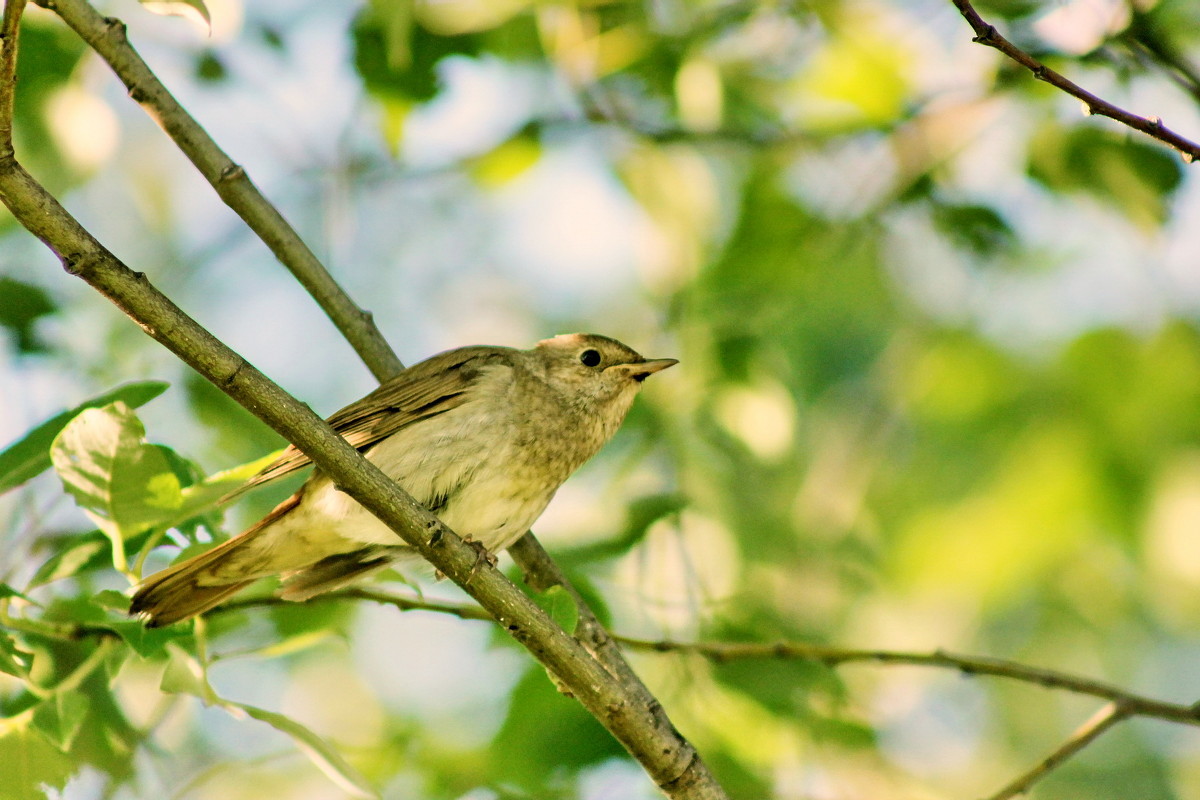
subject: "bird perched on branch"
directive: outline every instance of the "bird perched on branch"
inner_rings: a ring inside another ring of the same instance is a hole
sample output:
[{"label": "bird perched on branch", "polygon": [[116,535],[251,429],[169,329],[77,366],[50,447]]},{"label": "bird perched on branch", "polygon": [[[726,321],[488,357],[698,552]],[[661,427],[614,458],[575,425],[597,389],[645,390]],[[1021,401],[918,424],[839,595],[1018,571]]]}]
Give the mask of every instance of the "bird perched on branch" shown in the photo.
[{"label": "bird perched on branch", "polygon": [[[646,377],[678,363],[673,359],[647,359],[615,339],[592,334],[570,334],[544,340],[528,351],[496,346],[471,346],[444,352],[413,366],[327,420],[335,430],[453,530],[494,553],[514,543],[541,514],[560,485],[615,434]],[[145,579],[132,598],[131,613],[142,616],[151,627],[169,624],[200,614],[261,577],[283,575],[282,598],[298,601],[344,586],[413,553],[385,524],[340,490],[318,468],[294,495],[237,537]],[[248,482],[248,489],[305,467],[312,461],[292,445],[272,464]]]}]

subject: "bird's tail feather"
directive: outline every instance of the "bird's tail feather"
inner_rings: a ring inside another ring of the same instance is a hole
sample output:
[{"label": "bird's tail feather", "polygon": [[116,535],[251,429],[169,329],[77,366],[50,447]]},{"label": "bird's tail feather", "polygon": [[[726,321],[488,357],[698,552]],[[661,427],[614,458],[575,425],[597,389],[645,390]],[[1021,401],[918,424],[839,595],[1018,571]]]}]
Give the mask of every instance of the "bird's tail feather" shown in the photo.
[{"label": "bird's tail feather", "polygon": [[260,574],[246,569],[228,569],[231,561],[242,557],[244,546],[299,503],[299,492],[282,503],[255,525],[237,536],[207,551],[153,575],[143,581],[133,596],[129,613],[145,619],[148,627],[157,627],[184,620],[208,610],[261,577],[271,574],[276,570],[268,568]]},{"label": "bird's tail feather", "polygon": [[300,602],[320,594],[344,587],[388,566],[406,552],[411,553],[412,549],[402,546],[378,545],[345,553],[329,556],[310,566],[286,576],[278,596],[286,600]]}]

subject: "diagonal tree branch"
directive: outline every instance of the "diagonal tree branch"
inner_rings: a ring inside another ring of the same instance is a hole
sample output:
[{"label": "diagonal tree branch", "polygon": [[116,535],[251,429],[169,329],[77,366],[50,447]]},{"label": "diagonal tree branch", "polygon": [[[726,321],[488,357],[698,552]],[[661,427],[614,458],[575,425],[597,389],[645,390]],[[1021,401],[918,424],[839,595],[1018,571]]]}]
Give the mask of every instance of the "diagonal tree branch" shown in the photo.
[{"label": "diagonal tree branch", "polygon": [[1130,713],[1121,702],[1112,702],[1103,707],[1081,726],[1061,745],[1034,767],[1011,782],[998,792],[990,796],[986,800],[1008,800],[1028,793],[1035,783],[1046,776],[1118,723],[1129,717]]},{"label": "diagonal tree branch", "polygon": [[54,12],[108,63],[131,95],[164,130],[229,207],[236,212],[312,296],[380,382],[399,373],[404,366],[379,331],[370,312],[361,309],[338,284],[286,220],[254,184],[243,167],[235,163],[177,101],[128,42],[124,23],[117,19],[100,15],[86,0],[34,0]]},{"label": "diagonal tree branch", "polygon": [[1200,158],[1200,145],[1169,129],[1157,117],[1143,117],[1123,109],[1084,89],[1061,74],[1045,65],[1001,35],[995,27],[982,19],[969,0],[951,0],[975,33],[973,41],[997,50],[1031,71],[1034,77],[1051,85],[1082,101],[1088,114],[1105,116],[1167,144],[1177,150],[1188,164]]},{"label": "diagonal tree branch", "polygon": [[[654,707],[647,707],[635,692],[615,678],[472,546],[468,545],[340,437],[323,420],[214,337],[151,285],[144,274],[133,272],[80,225],[14,158],[11,137],[0,140],[0,198],[18,221],[51,248],[68,273],[81,278],[114,303],[160,343],[306,453],[343,490],[392,528],[399,536],[475,599],[512,637],[524,646],[619,740],[670,798],[718,799],[727,797],[695,750]],[[7,0],[1,25],[0,78],[14,75],[18,27],[25,0]],[[0,89],[0,114],[12,110],[12,82]],[[10,116],[0,119],[0,134],[11,130]]]}]

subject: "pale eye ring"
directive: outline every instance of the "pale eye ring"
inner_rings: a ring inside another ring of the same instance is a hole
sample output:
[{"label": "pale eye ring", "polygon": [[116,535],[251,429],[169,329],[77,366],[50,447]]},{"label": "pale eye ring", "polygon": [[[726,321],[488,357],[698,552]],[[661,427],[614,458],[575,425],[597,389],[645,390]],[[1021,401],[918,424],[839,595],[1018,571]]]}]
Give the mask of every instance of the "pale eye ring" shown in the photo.
[{"label": "pale eye ring", "polygon": [[601,354],[596,349],[587,349],[582,352],[579,357],[582,364],[589,367],[594,367],[600,364],[602,359]]}]

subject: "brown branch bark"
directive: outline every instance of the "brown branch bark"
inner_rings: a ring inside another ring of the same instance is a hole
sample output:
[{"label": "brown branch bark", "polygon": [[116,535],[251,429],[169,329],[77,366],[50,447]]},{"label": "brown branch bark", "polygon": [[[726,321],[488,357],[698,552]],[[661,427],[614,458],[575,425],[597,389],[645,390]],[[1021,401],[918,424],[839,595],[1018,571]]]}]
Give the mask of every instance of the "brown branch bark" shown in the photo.
[{"label": "brown branch bark", "polygon": [[[88,232],[14,159],[11,138],[0,141],[0,198],[18,221],[51,248],[68,272],[88,282],[182,360],[305,452],[340,488],[371,511],[477,601],[515,639],[525,647],[619,740],[670,798],[718,799],[727,797],[692,747],[655,707],[647,707],[638,693],[618,680],[485,559],[338,436],[323,420],[210,334],[150,284],[145,275],[132,271]],[[0,57],[0,78],[14,75],[18,26],[25,0],[7,0],[0,30],[4,45]],[[12,81],[0,90],[0,113],[12,112]],[[11,114],[0,121],[0,134],[11,130]]]},{"label": "brown branch bark", "polygon": [[399,373],[404,367],[375,324],[371,313],[360,308],[333,278],[278,210],[265,198],[242,166],[235,163],[170,93],[127,40],[125,23],[113,17],[103,17],[85,0],[35,0],[54,12],[106,61],[134,99],[158,123],[224,201],[244,221],[303,286],[332,321],[378,380],[383,381]]},{"label": "brown branch bark", "polygon": [[1001,35],[994,26],[984,21],[968,0],[951,0],[975,33],[973,41],[997,50],[1026,68],[1037,78],[1082,101],[1088,114],[1105,116],[1154,138],[1176,149],[1189,164],[1200,158],[1200,145],[1167,128],[1158,117],[1143,117],[1123,109],[1084,89],[1061,74],[1045,65]]}]

